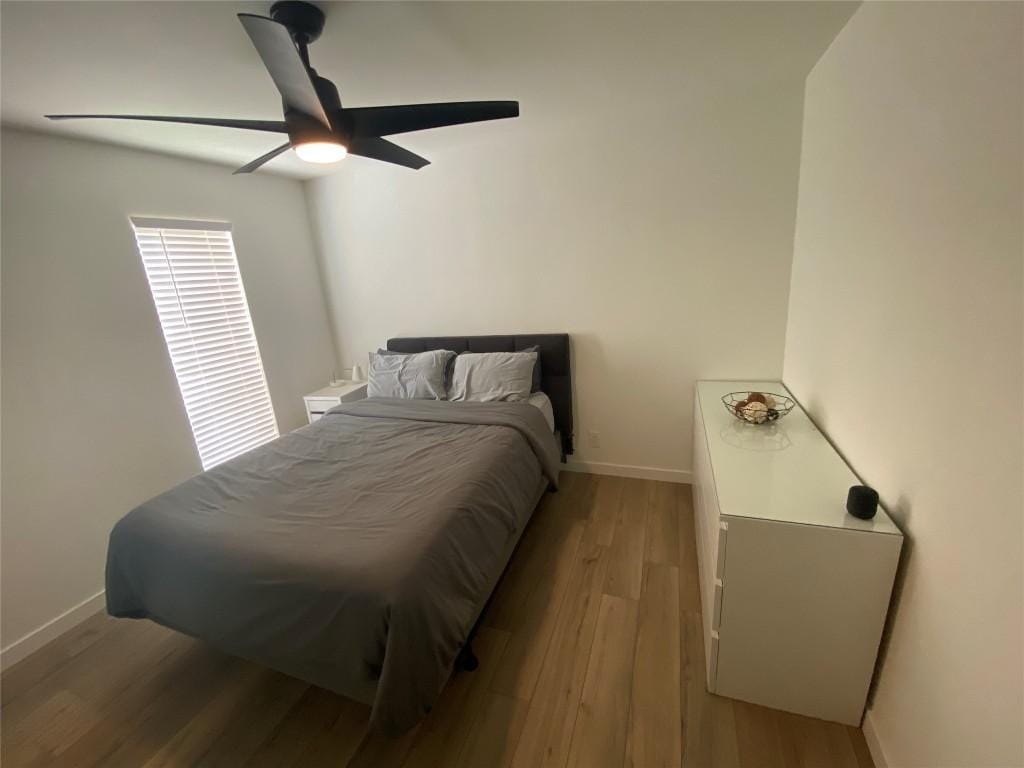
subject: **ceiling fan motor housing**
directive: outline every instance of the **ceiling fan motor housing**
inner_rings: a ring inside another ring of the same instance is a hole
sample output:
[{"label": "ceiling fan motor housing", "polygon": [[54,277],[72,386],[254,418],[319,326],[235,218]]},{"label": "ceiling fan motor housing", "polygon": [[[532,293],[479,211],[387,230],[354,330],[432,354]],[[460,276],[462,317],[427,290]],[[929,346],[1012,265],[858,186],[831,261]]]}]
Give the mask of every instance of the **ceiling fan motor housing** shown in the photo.
[{"label": "ceiling fan motor housing", "polygon": [[350,141],[350,134],[340,122],[340,113],[331,114],[332,127],[328,128],[318,120],[300,111],[288,108],[285,104],[285,122],[289,138],[292,145],[297,145],[312,142],[320,142],[341,143],[348,147]]},{"label": "ceiling fan motor housing", "polygon": [[306,46],[320,37],[325,23],[325,13],[316,6],[302,0],[279,0],[270,7],[271,18],[287,27],[298,48],[320,102],[332,123],[331,130],[325,130],[323,125],[300,112],[290,109],[285,102],[285,115],[289,136],[294,145],[312,141],[341,141],[347,145],[349,138],[340,123],[341,102],[338,91],[333,82],[319,75],[310,65]]},{"label": "ceiling fan motor housing", "polygon": [[301,0],[279,0],[271,6],[270,13],[271,18],[287,26],[296,42],[303,46],[310,44],[320,37],[325,23],[325,16],[323,11],[315,5]]}]

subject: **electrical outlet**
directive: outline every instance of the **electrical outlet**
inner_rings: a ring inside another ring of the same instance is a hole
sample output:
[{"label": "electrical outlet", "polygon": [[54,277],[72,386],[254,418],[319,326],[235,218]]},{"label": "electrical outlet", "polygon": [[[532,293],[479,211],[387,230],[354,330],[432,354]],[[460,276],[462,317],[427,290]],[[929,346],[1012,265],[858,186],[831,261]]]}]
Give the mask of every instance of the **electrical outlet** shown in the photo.
[{"label": "electrical outlet", "polygon": [[588,432],[589,442],[590,446],[594,448],[600,448],[601,444],[601,437],[599,432],[595,430],[591,430]]}]

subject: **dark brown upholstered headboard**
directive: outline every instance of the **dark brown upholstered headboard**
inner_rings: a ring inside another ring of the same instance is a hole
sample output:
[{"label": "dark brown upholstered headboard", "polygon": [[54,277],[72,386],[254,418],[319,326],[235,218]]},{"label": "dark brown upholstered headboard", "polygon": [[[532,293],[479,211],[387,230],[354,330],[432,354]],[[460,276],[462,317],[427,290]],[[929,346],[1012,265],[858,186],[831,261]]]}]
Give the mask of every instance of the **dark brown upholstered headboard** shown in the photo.
[{"label": "dark brown upholstered headboard", "polygon": [[567,455],[573,453],[573,422],[572,382],[570,360],[570,342],[568,334],[534,334],[527,335],[459,336],[395,338],[387,340],[387,349],[395,352],[412,353],[440,349],[445,349],[457,352],[498,352],[517,351],[536,345],[540,348],[542,382],[541,387],[551,400],[556,429],[561,435],[563,453]]}]

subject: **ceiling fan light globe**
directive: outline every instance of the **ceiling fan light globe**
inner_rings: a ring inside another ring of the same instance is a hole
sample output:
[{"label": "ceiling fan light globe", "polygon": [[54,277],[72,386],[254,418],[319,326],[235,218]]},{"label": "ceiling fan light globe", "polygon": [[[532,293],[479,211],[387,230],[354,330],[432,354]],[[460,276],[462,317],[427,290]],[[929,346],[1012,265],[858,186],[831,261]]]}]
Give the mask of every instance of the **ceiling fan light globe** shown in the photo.
[{"label": "ceiling fan light globe", "polygon": [[294,149],[299,158],[307,162],[319,164],[329,164],[341,161],[347,154],[347,148],[342,144],[334,142],[314,141],[296,145]]}]

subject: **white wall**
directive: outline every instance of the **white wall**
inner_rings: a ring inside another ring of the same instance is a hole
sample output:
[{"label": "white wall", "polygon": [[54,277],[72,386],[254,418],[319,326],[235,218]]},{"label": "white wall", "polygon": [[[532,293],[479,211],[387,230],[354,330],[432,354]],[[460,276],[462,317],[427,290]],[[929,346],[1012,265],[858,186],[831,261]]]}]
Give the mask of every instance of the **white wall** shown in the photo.
[{"label": "white wall", "polygon": [[[335,364],[302,189],[299,181],[264,175],[234,178],[228,168],[86,142],[2,129],[3,178],[2,195],[3,344],[2,389],[2,644],[5,648],[102,590],[107,537],[113,524],[131,508],[201,469],[128,219],[130,214],[230,221],[279,427],[285,431],[303,423],[302,394],[326,383]],[[5,665],[35,644],[32,639],[4,655]]]},{"label": "white wall", "polygon": [[[308,183],[308,194],[321,244],[324,277],[342,364],[350,365],[394,335],[570,332],[574,343],[578,460],[672,470],[676,479],[689,479],[692,387],[697,377],[779,377],[781,368],[794,220],[804,77],[853,9],[828,3],[530,4],[461,4],[436,23],[461,45],[436,52],[421,35],[409,76],[429,72],[432,89],[451,98],[465,93],[520,100],[522,116],[515,120],[392,138],[435,161],[419,173],[350,157],[343,172]],[[370,30],[376,15],[389,12],[371,5],[351,9]],[[588,437],[598,431],[600,448]]]},{"label": "white wall", "polygon": [[909,537],[902,592],[894,604],[890,641],[867,722],[889,766],[1019,766],[1024,763],[1022,691],[1022,462],[1022,318],[1024,251],[1022,247],[1022,11],[1021,3],[870,3],[857,12],[810,75],[807,84],[798,213],[784,371],[785,379],[865,480],[876,488]]}]

